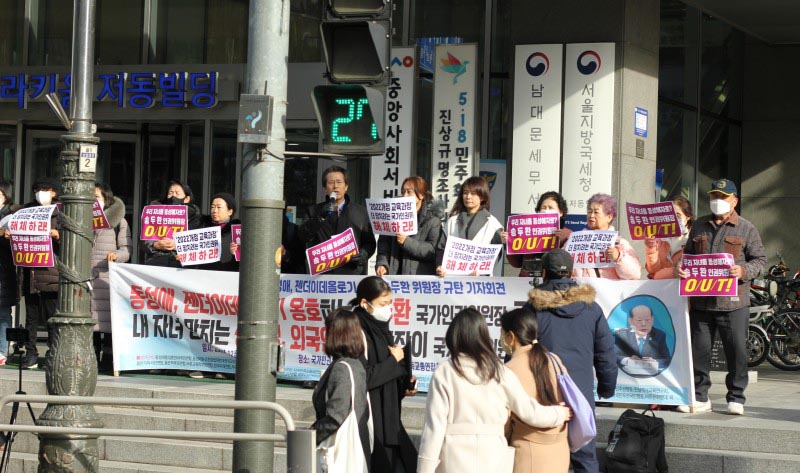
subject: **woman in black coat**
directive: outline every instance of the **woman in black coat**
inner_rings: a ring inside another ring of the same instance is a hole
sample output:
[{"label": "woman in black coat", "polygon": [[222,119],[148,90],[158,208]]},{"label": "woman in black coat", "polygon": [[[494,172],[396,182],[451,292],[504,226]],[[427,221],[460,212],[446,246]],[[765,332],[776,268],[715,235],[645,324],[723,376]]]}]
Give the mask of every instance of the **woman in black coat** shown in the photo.
[{"label": "woman in black coat", "polygon": [[239,269],[239,262],[235,260],[234,252],[231,251],[232,235],[232,230],[231,225],[240,223],[239,219],[231,219],[236,209],[236,203],[234,198],[231,194],[225,193],[218,193],[211,198],[210,214],[202,217],[199,228],[209,228],[217,226],[221,226],[221,253],[219,262],[208,263],[194,266],[195,269],[223,271],[232,271],[237,272]]},{"label": "woman in black coat", "polygon": [[[12,326],[12,307],[18,303],[18,293],[16,271],[11,250],[10,239],[0,238],[0,366],[6,363],[8,348],[8,342],[6,338],[6,329]],[[16,207],[13,203],[13,193],[11,184],[3,180],[0,184],[0,220],[14,213]]]},{"label": "woman in black coat", "polygon": [[354,311],[359,318],[366,341],[366,354],[361,360],[366,369],[367,383],[372,412],[374,428],[374,445],[371,462],[371,471],[391,473],[400,472],[415,473],[417,468],[417,451],[401,422],[401,401],[403,397],[416,395],[416,379],[410,372],[410,355],[401,347],[394,344],[388,325],[392,315],[392,297],[391,290],[387,283],[377,276],[371,276],[362,280],[357,287],[356,298],[349,303],[356,307]]}]

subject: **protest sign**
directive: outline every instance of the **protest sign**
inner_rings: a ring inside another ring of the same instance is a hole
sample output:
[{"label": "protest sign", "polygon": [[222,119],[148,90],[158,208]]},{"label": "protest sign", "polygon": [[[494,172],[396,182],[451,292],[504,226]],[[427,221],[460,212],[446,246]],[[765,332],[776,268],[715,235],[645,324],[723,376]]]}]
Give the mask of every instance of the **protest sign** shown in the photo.
[{"label": "protest sign", "polygon": [[733,256],[727,253],[717,253],[715,254],[691,255],[683,255],[682,264],[684,270],[690,275],[680,280],[680,295],[691,297],[722,296],[736,297],[738,293],[738,279],[730,276],[730,270],[735,264]]},{"label": "protest sign", "polygon": [[348,263],[353,257],[359,254],[359,249],[357,245],[352,227],[350,227],[345,232],[335,235],[330,239],[324,242],[311,247],[306,250],[306,256],[311,275],[317,275],[331,270]]},{"label": "protest sign", "polygon": [[238,245],[236,251],[234,255],[236,261],[241,261],[241,234],[242,230],[241,228],[241,224],[232,224],[231,226],[232,238],[232,242]]},{"label": "protest sign", "polygon": [[48,205],[46,206],[38,206],[23,208],[14,213],[8,225],[9,232],[13,235],[49,235],[51,228],[51,223],[52,215],[57,205]]},{"label": "protest sign", "polygon": [[533,214],[509,216],[506,227],[509,235],[507,243],[507,254],[524,254],[543,253],[558,247],[558,239],[554,234],[559,228],[559,221],[560,217],[558,213],[538,213]]},{"label": "protest sign", "polygon": [[110,228],[110,225],[102,207],[96,199],[93,204],[92,211],[93,215],[92,222],[92,229],[95,230]]},{"label": "protest sign", "polygon": [[681,227],[678,221],[674,206],[671,202],[661,202],[663,203],[645,204],[638,204],[626,203],[627,216],[630,234],[632,239],[637,240],[642,240],[646,238],[667,238],[680,237],[682,233]]},{"label": "protest sign", "polygon": [[184,205],[149,205],[144,207],[141,217],[141,225],[140,240],[158,240],[171,237],[174,233],[184,231],[188,229],[188,208]]},{"label": "protest sign", "polygon": [[198,229],[174,233],[172,237],[175,243],[177,257],[182,266],[187,266],[211,263],[219,261],[221,257],[221,227],[215,226],[216,227]]},{"label": "protest sign", "polygon": [[414,235],[418,232],[417,223],[416,200],[414,197],[403,197],[399,198],[371,199],[365,200],[373,232],[377,235],[388,235],[393,236],[399,233],[407,235]]},{"label": "protest sign", "polygon": [[614,267],[615,263],[609,259],[606,252],[609,247],[615,245],[619,232],[615,231],[585,230],[586,231],[573,232],[567,242],[564,249],[572,256],[574,264],[573,268],[605,268]]},{"label": "protest sign", "polygon": [[55,267],[55,260],[52,241],[50,234],[52,214],[56,210],[56,205],[30,207],[18,210],[11,218],[8,224],[8,229],[11,235],[11,247],[14,264],[21,267]]},{"label": "protest sign", "polygon": [[489,275],[493,274],[494,266],[502,249],[502,245],[498,244],[493,244],[485,245],[476,243],[472,241],[455,237],[448,237],[442,263],[442,267],[448,275],[471,275],[476,272],[479,275]]}]

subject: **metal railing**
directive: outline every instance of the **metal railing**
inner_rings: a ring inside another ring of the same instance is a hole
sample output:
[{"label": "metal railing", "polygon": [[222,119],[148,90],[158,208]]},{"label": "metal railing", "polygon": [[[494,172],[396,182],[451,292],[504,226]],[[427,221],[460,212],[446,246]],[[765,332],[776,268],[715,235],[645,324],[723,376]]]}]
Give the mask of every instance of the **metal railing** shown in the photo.
[{"label": "metal railing", "polygon": [[69,396],[39,395],[21,395],[15,394],[0,398],[0,412],[7,404],[18,403],[40,403],[70,405],[91,405],[194,408],[247,409],[272,410],[281,417],[286,427],[287,434],[219,432],[195,432],[155,430],[62,427],[10,424],[0,424],[0,431],[21,432],[43,434],[105,436],[194,440],[268,441],[275,442],[287,442],[287,473],[315,473],[316,453],[315,430],[297,430],[290,413],[278,403],[259,401],[213,400],[157,399]]}]

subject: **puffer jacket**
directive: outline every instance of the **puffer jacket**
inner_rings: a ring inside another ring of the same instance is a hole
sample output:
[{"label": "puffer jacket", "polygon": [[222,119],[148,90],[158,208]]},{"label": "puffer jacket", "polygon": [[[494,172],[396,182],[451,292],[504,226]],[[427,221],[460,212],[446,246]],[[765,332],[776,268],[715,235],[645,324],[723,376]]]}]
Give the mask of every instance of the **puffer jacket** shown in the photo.
[{"label": "puffer jacket", "polygon": [[[39,293],[57,293],[59,289],[59,272],[56,266],[45,268],[23,268],[23,274],[22,291],[23,295]],[[59,230],[61,236],[58,220],[60,214],[60,210],[57,206],[52,215],[51,222],[51,229]],[[60,256],[60,239],[52,239],[53,245],[53,251],[57,262]],[[41,205],[37,202],[33,201],[22,206],[22,208],[28,208]],[[53,200],[53,205],[59,202],[57,198]]]},{"label": "puffer jacket", "polygon": [[[16,268],[13,261],[13,257],[10,244],[10,240],[5,238],[0,238],[0,307],[10,307],[17,304],[19,297],[19,293],[17,285],[17,281]],[[11,214],[16,210],[15,206],[9,205],[4,205],[0,210],[0,220]]]},{"label": "puffer jacket", "polygon": [[[230,251],[230,245],[232,241],[232,224],[241,224],[241,221],[237,219],[232,219],[221,228],[221,250],[220,261],[216,262],[192,266],[190,267],[195,269],[238,272],[239,268],[239,262],[235,260],[235,256]],[[212,221],[210,216],[202,216],[199,228],[212,228],[220,225]]]},{"label": "puffer jacket", "polygon": [[[175,250],[165,251],[154,249],[155,240],[147,240],[140,243],[144,246],[146,254],[145,265],[168,267],[181,268],[181,264],[176,258],[177,254]],[[192,230],[200,228],[202,215],[198,206],[192,203],[186,204],[188,208],[188,230]],[[166,201],[162,200],[155,200],[148,205],[167,205]]]},{"label": "puffer jacket", "polygon": [[98,322],[94,328],[96,332],[111,333],[109,269],[107,255],[114,251],[117,256],[116,263],[127,263],[130,259],[132,249],[131,230],[125,218],[125,204],[121,199],[114,197],[110,204],[104,210],[107,219],[111,228],[103,229],[94,231],[94,238],[92,250],[92,268],[93,286],[91,304],[92,317]]},{"label": "puffer jacket", "polygon": [[441,220],[430,210],[430,204],[423,204],[418,213],[418,233],[408,236],[403,245],[398,244],[396,236],[381,235],[378,240],[378,252],[376,262],[376,267],[383,266],[387,268],[387,274],[394,275],[435,275],[436,263],[436,249],[443,249],[445,240],[443,236]]}]

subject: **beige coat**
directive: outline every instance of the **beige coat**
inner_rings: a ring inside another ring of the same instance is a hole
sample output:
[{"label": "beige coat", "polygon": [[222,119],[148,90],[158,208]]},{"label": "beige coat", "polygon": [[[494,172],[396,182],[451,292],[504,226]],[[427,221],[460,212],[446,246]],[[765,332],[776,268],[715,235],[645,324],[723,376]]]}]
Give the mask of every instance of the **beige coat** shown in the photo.
[{"label": "beige coat", "polygon": [[504,428],[510,409],[531,425],[548,428],[564,425],[564,418],[562,408],[542,406],[527,395],[519,381],[512,371],[502,365],[501,382],[493,380],[482,383],[477,374],[476,364],[470,359],[461,357],[461,365],[466,377],[460,376],[449,359],[442,362],[435,372],[429,388],[424,425],[419,452],[417,473],[513,473],[513,449],[508,446],[504,434]]},{"label": "beige coat", "polygon": [[[523,422],[513,413],[506,426],[506,436],[510,444],[515,450],[514,473],[564,473],[568,471],[570,462],[570,455],[567,434],[567,423],[555,428],[546,429],[530,427]],[[529,355],[532,345],[516,348],[511,359],[506,365],[519,379],[527,394],[532,398],[536,398],[537,391],[534,374],[531,370],[529,360]],[[554,367],[550,361],[548,374],[557,390],[557,400],[562,403],[563,397],[559,388]]]},{"label": "beige coat", "polygon": [[121,199],[115,197],[104,211],[111,227],[94,231],[94,237],[92,251],[92,267],[93,285],[91,305],[92,315],[97,322],[94,328],[97,332],[111,333],[109,270],[107,256],[111,251],[117,254],[116,263],[124,263],[129,262],[132,248],[130,228],[125,218],[125,205]]}]

